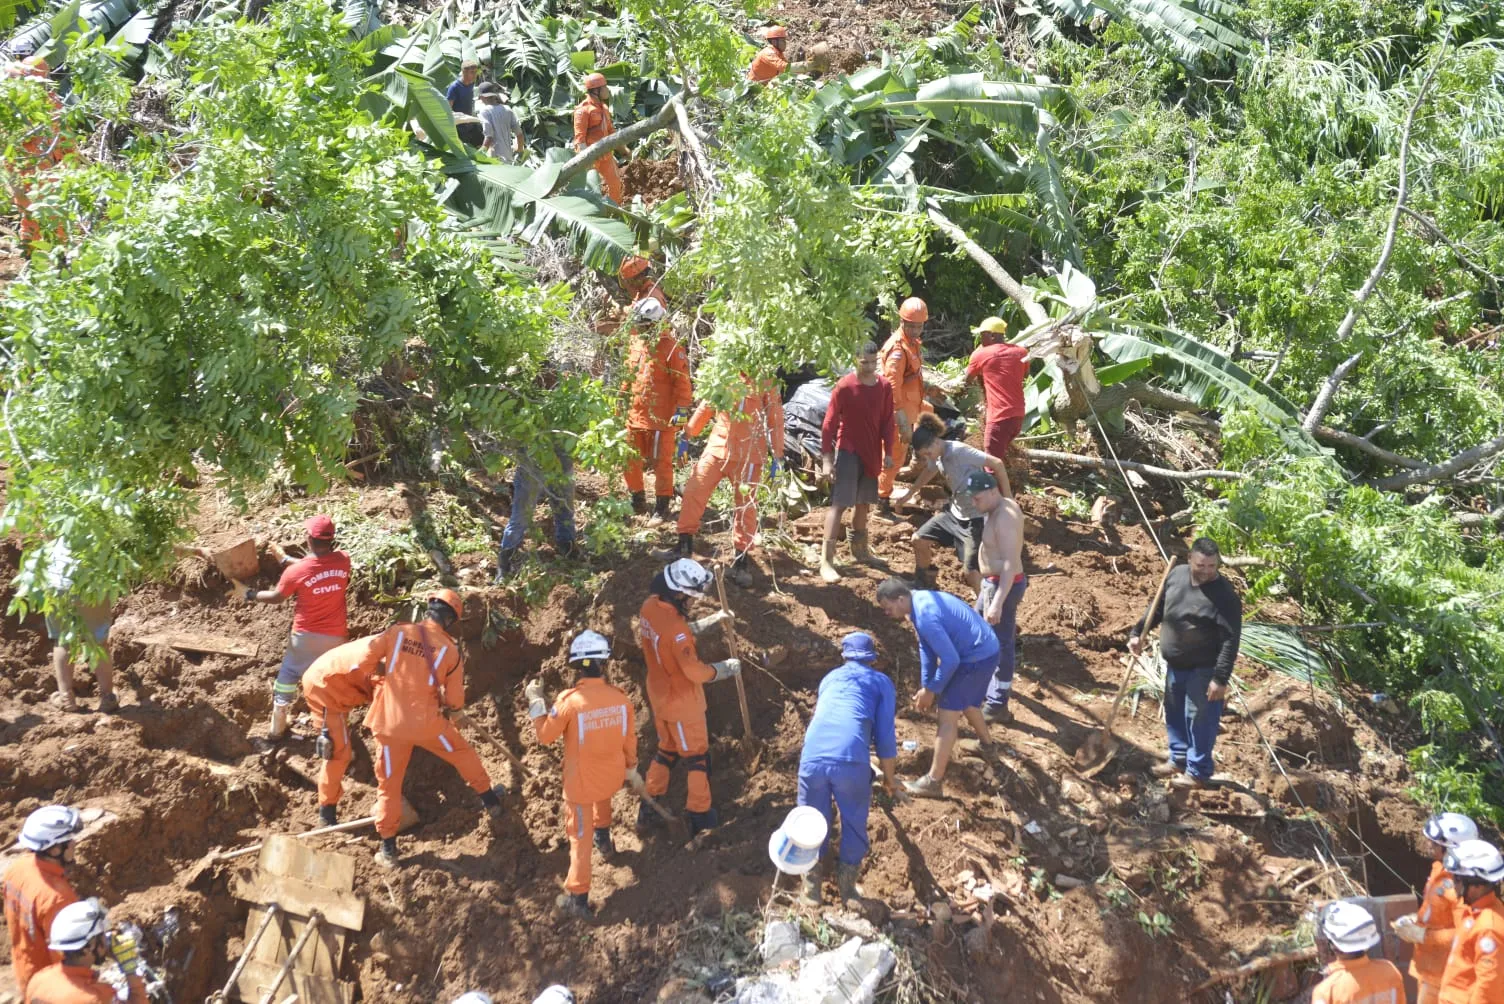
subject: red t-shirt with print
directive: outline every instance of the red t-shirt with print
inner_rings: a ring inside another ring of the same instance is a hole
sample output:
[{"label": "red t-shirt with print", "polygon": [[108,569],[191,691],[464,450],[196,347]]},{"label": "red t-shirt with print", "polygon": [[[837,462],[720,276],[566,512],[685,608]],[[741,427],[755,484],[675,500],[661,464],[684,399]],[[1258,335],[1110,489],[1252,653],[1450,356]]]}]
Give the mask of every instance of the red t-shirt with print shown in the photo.
[{"label": "red t-shirt with print", "polygon": [[292,631],[344,637],[348,634],[346,599],[351,566],[350,556],[345,552],[336,550],[326,555],[311,555],[295,562],[285,569],[276,588],[282,596],[294,598],[295,607]]}]

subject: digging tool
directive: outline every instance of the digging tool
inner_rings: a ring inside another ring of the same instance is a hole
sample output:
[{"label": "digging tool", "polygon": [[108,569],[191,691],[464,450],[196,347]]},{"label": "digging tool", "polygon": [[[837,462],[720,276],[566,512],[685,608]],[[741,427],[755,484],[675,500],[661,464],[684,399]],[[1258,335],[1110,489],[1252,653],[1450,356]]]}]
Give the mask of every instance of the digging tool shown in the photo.
[{"label": "digging tool", "polygon": [[287,958],[266,992],[260,999],[259,1004],[271,1004],[276,999],[275,995],[292,971],[296,962],[304,947],[323,922],[323,915],[315,910],[308,919],[304,929],[289,951]]},{"label": "digging tool", "polygon": [[[358,829],[375,823],[376,817],[372,815],[349,821],[306,831],[291,835],[298,840],[315,836],[346,832]],[[224,852],[217,849],[209,852],[195,867],[193,872],[194,877],[205,868],[219,862],[236,859],[256,852],[262,849],[263,843],[259,842],[234,851]],[[404,797],[399,825],[399,832],[406,830],[421,820],[417,813]]]},{"label": "digging tool", "polygon": [[222,989],[206,999],[205,1004],[220,1004],[228,1000],[228,995],[235,985],[261,938],[280,913],[280,907],[275,903],[271,903],[267,907],[262,921],[254,934],[248,941],[236,965]]},{"label": "digging tool", "polygon": [[674,824],[685,825],[683,819],[676,816],[667,810],[653,797],[647,793],[645,784],[641,783],[630,784],[634,792],[639,798],[643,802],[666,822],[672,825]]},{"label": "digging tool", "polygon": [[[729,655],[740,662],[737,639],[724,588],[724,569],[716,567],[715,578],[719,600],[723,612],[728,613],[728,618],[723,622]],[[755,770],[756,761],[760,758],[761,748],[753,735],[744,681],[739,673],[735,678],[740,710],[744,728],[744,738],[754,749],[753,761]]]},{"label": "digging tool", "polygon": [[[1107,766],[1116,755],[1119,745],[1113,733],[1116,717],[1134,675],[1134,667],[1142,656],[1133,656],[1133,663],[1125,671],[1123,679],[1107,717],[1101,729],[1089,737],[1078,750],[1074,758],[1077,769],[1083,776],[1090,777],[1094,776]],[[1149,633],[1147,626],[1163,595],[1170,573],[1176,566],[1179,558],[1172,557],[1146,610],[1143,622],[1147,627],[1141,637],[1146,640]]]},{"label": "digging tool", "polygon": [[532,780],[535,776],[523,763],[520,759],[516,756],[490,732],[479,725],[462,710],[453,710],[448,713],[450,718],[459,724],[472,730],[489,744],[499,750],[503,755],[521,774],[525,780]]}]

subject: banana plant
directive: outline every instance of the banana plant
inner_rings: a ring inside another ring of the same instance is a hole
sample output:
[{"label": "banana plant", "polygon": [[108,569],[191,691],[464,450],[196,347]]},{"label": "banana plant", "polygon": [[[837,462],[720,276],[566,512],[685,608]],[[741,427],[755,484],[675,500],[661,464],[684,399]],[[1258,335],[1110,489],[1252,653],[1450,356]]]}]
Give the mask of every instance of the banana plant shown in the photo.
[{"label": "banana plant", "polygon": [[1100,19],[1116,19],[1131,23],[1149,43],[1163,49],[1188,68],[1205,68],[1243,61],[1253,47],[1253,42],[1230,24],[1237,8],[1224,0],[1021,0],[1016,9],[1019,15],[1034,22],[1030,33],[1036,42],[1046,42],[1066,35],[1061,21],[1077,26],[1086,26]]}]

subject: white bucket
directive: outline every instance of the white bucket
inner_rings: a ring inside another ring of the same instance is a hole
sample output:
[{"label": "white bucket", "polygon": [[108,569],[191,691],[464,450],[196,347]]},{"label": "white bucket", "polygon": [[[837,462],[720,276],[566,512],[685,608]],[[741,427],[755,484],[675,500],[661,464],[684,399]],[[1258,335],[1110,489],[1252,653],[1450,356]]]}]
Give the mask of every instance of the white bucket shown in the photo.
[{"label": "white bucket", "polygon": [[819,810],[809,806],[798,806],[790,812],[780,828],[771,835],[768,849],[771,860],[780,872],[793,875],[804,875],[816,865],[828,831],[828,824]]}]

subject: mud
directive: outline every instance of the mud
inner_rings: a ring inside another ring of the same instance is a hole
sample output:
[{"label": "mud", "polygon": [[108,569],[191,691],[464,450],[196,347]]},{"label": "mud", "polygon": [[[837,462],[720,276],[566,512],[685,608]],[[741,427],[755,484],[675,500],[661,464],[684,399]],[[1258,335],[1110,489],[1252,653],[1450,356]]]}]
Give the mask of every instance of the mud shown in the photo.
[{"label": "mud", "polygon": [[679,172],[677,159],[672,158],[659,161],[644,159],[633,160],[621,171],[627,199],[640,195],[647,206],[653,206],[684,190],[684,183]]}]

